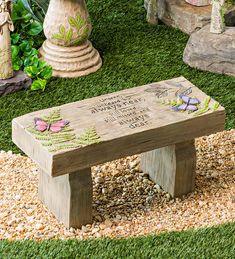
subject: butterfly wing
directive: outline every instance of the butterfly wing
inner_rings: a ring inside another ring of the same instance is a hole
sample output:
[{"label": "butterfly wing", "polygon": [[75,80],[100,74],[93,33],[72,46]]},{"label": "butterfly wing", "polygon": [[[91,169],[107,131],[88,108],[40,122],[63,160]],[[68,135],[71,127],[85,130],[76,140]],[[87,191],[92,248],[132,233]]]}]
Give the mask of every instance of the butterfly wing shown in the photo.
[{"label": "butterfly wing", "polygon": [[185,111],[187,108],[187,104],[184,104],[174,107],[174,110],[179,111]]},{"label": "butterfly wing", "polygon": [[184,95],[180,95],[180,99],[185,103],[191,105],[195,105],[200,104],[200,101],[196,98],[192,98],[188,96]]},{"label": "butterfly wing", "polygon": [[181,95],[179,96],[182,101],[187,104],[189,103],[190,99],[190,97],[185,95]]},{"label": "butterfly wing", "polygon": [[36,118],[34,119],[36,131],[37,130],[39,131],[42,132],[46,131],[48,127],[48,123],[47,123],[41,119],[40,118]]},{"label": "butterfly wing", "polygon": [[200,101],[196,98],[190,98],[189,103],[191,105],[196,105],[200,104]]},{"label": "butterfly wing", "polygon": [[65,120],[62,120],[51,124],[50,129],[51,131],[56,133],[61,131],[63,127],[64,127],[69,124],[69,121]]},{"label": "butterfly wing", "polygon": [[197,106],[193,105],[187,105],[186,110],[191,111],[193,112],[198,110]]},{"label": "butterfly wing", "polygon": [[174,107],[174,110],[179,111],[187,111],[185,110],[192,111],[193,112],[198,110],[197,106],[193,105],[181,104],[183,105],[180,105],[176,107]]}]

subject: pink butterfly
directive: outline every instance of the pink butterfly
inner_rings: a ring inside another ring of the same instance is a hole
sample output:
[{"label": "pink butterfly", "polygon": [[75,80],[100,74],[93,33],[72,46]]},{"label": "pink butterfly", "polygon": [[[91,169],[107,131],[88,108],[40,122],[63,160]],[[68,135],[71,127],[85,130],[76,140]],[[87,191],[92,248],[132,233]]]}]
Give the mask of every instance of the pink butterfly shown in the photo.
[{"label": "pink butterfly", "polygon": [[65,126],[69,124],[69,121],[65,120],[61,120],[50,124],[39,118],[34,118],[35,126],[36,130],[40,131],[41,132],[47,131],[51,131],[56,133],[61,131]]}]

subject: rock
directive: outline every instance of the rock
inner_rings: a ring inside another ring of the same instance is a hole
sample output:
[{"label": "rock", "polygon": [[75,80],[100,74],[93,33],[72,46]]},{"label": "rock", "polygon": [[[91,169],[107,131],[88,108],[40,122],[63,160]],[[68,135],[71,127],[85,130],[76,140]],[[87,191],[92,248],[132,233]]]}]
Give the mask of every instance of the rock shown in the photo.
[{"label": "rock", "polygon": [[152,196],[148,196],[146,199],[146,203],[149,204],[151,204],[153,200],[153,197]]},{"label": "rock", "polygon": [[102,192],[103,194],[107,194],[108,193],[108,189],[106,188],[102,188]]},{"label": "rock", "polygon": [[145,178],[143,180],[144,185],[145,184],[151,184],[151,181],[149,179]]},{"label": "rock", "polygon": [[219,174],[217,172],[213,172],[211,175],[211,177],[215,178],[218,177]]},{"label": "rock", "polygon": [[235,76],[235,27],[226,27],[225,33],[218,34],[214,34],[210,33],[210,26],[208,25],[192,34],[186,46],[184,53],[183,59],[185,63],[192,67],[213,72]]},{"label": "rock", "polygon": [[15,200],[20,201],[21,199],[21,195],[16,195],[15,198]]},{"label": "rock", "polygon": [[97,231],[98,233],[100,229],[97,227],[98,228],[93,228],[91,232],[93,234],[97,233]]},{"label": "rock", "polygon": [[90,232],[90,228],[89,230],[86,226],[82,226],[81,228],[81,232],[84,233]]},{"label": "rock", "polygon": [[94,179],[95,183],[99,184],[97,183],[104,183],[104,178],[102,177],[97,177]]},{"label": "rock", "polygon": [[71,227],[69,230],[71,233],[75,233],[75,229]]},{"label": "rock", "polygon": [[102,217],[98,215],[96,215],[95,218],[98,222],[102,222]]},{"label": "rock", "polygon": [[[191,34],[197,30],[203,27],[209,23],[211,18],[211,6],[201,6],[200,8],[196,6],[193,6],[187,3],[183,0],[166,0],[166,10],[164,15],[161,19],[162,21],[168,25],[178,28],[184,32],[188,34]],[[158,14],[159,16],[160,18],[160,14]]]},{"label": "rock", "polygon": [[17,231],[22,232],[25,230],[24,226],[21,224],[19,224],[16,228]]},{"label": "rock", "polygon": [[9,79],[4,80],[0,80],[0,96],[3,95],[4,95],[24,89],[28,88],[32,83],[32,79],[27,76],[23,71],[16,71],[14,77]]},{"label": "rock", "polygon": [[156,184],[154,185],[154,189],[156,189],[158,193],[161,193],[162,191],[160,185]]},{"label": "rock", "polygon": [[235,203],[235,196],[232,196],[231,199],[231,203]]},{"label": "rock", "polygon": [[38,223],[35,225],[35,229],[40,230],[44,228],[44,226],[42,224]]},{"label": "rock", "polygon": [[166,200],[169,201],[171,200],[171,197],[169,193],[167,193],[166,196]]},{"label": "rock", "polygon": [[226,26],[235,26],[235,6],[228,8],[227,12],[226,10],[225,18],[225,22]]},{"label": "rock", "polygon": [[110,219],[106,219],[104,222],[105,226],[110,228],[110,226],[111,228],[113,224]]},{"label": "rock", "polygon": [[122,216],[118,214],[117,213],[116,218],[117,220],[121,220],[122,218]]},{"label": "rock", "polygon": [[129,162],[129,168],[131,169],[135,169],[138,163],[138,161],[136,160]]}]

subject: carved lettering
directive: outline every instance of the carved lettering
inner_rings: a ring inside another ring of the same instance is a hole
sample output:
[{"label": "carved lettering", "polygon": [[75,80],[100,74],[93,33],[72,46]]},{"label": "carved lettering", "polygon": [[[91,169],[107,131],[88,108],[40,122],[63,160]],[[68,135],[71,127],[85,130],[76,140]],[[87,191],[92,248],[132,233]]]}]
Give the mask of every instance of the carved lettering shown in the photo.
[{"label": "carved lettering", "polygon": [[[108,124],[109,123],[115,123],[120,126],[126,125],[132,129],[139,127],[141,127],[152,124],[151,123],[149,114],[150,110],[146,101],[143,97],[137,96],[128,96],[116,95],[100,99],[97,104],[93,105],[90,109],[91,114],[99,116],[106,115],[104,118],[104,122]],[[100,113],[103,115],[99,115]]]}]

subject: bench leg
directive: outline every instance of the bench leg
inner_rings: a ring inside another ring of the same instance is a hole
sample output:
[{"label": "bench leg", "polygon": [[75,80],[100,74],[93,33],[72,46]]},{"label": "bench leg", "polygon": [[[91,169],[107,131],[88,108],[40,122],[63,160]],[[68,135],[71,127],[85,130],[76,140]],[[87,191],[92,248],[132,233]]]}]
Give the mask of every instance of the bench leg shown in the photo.
[{"label": "bench leg", "polygon": [[92,169],[88,168],[74,173],[53,178],[47,174],[40,170],[39,179],[39,197],[51,212],[56,216],[59,221],[63,222],[65,226],[69,228],[71,227],[78,228],[82,226],[87,224],[92,223],[92,185],[91,170]]},{"label": "bench leg", "polygon": [[142,154],[141,159],[140,167],[142,171],[149,174],[151,180],[158,184],[167,192],[173,197],[179,197],[190,192],[194,191],[195,185],[196,158],[196,153],[194,144],[194,140],[158,149],[148,152]]}]

